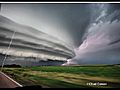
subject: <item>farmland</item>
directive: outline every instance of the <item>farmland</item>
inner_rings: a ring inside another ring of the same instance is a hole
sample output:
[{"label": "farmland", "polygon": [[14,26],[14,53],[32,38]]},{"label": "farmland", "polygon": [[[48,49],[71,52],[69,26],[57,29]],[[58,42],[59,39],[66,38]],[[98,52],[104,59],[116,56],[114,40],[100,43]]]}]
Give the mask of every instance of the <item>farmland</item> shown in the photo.
[{"label": "farmland", "polygon": [[[89,87],[94,88],[107,88],[120,87],[120,65],[87,65],[85,66],[47,66],[33,67],[27,68],[29,67],[15,68],[4,68],[3,72],[5,73],[24,86],[40,85],[41,86],[47,88],[85,88]],[[108,85],[88,85],[88,83],[105,83]]]}]

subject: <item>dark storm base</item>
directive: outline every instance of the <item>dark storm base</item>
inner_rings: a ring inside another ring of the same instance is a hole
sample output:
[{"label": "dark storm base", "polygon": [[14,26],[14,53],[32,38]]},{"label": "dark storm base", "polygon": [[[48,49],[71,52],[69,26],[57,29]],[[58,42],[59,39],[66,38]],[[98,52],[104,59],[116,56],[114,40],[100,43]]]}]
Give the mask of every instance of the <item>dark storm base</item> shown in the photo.
[{"label": "dark storm base", "polygon": [[[49,59],[43,60],[38,58],[30,57],[21,57],[9,56],[8,54],[6,61],[5,60],[5,65],[6,67],[19,66],[17,65],[24,67],[40,66],[60,66],[67,61],[57,60],[53,60]],[[4,60],[4,55],[2,54],[0,54],[0,65],[2,65],[2,61]]]}]

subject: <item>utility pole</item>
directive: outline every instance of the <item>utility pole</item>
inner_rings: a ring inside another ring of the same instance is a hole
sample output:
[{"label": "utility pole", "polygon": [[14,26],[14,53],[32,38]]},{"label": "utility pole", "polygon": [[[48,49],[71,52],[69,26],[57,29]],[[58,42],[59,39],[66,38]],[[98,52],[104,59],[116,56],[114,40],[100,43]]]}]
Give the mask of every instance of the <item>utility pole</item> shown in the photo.
[{"label": "utility pole", "polygon": [[2,4],[0,2],[0,15],[2,11]]},{"label": "utility pole", "polygon": [[14,31],[12,36],[8,47],[6,51],[4,59],[2,63],[1,72],[3,69],[3,68],[5,61],[7,57],[7,53],[9,50],[13,41],[14,35],[15,35],[15,31]]},{"label": "utility pole", "polygon": [[[1,70],[2,71],[5,61],[7,57],[7,53],[9,50],[13,41],[14,35],[15,35],[15,31],[14,31],[10,41],[9,44],[9,45],[5,53],[5,56],[2,63]],[[1,12],[1,2],[0,4],[0,14]]]},{"label": "utility pole", "polygon": [[0,4],[0,13],[1,11],[1,2]]}]

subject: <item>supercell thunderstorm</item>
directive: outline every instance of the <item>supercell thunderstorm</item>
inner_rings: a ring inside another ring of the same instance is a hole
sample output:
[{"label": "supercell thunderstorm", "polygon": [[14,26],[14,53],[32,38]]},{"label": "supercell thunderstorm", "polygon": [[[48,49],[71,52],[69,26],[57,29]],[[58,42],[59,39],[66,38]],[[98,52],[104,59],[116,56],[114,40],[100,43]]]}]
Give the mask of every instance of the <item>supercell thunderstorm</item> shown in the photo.
[{"label": "supercell thunderstorm", "polygon": [[19,5],[13,4],[3,4],[3,6],[0,18],[0,53],[4,54],[7,52],[5,52],[10,41],[11,35],[12,37],[13,32],[15,32],[15,34],[11,48],[7,54],[10,55],[28,57],[35,57],[43,59],[62,60],[68,61],[62,65],[81,64],[119,64],[120,62],[120,5],[118,4],[104,4],[100,3],[102,4],[56,4],[58,5],[52,4],[33,4],[35,5],[29,4],[17,4]]}]

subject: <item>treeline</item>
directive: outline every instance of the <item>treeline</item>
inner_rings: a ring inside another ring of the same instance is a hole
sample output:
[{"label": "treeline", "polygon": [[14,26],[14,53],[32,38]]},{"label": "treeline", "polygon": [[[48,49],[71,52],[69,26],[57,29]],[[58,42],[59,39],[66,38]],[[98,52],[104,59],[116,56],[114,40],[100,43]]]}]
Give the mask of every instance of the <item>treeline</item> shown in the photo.
[{"label": "treeline", "polygon": [[[23,66],[20,65],[12,64],[10,65],[4,65],[4,67],[13,68],[21,68]],[[0,65],[0,67],[1,67],[1,66]]]}]

